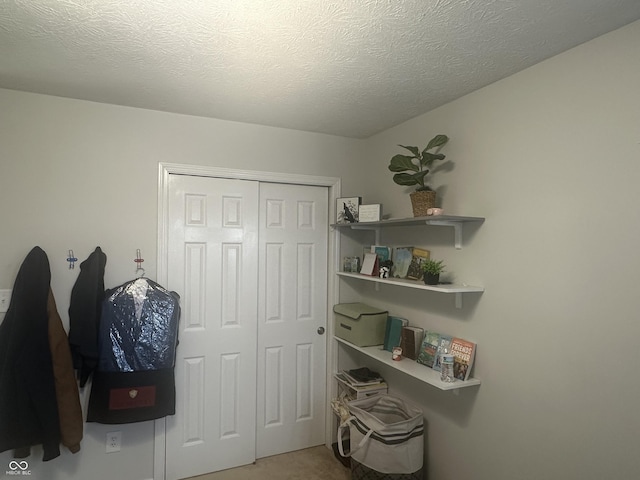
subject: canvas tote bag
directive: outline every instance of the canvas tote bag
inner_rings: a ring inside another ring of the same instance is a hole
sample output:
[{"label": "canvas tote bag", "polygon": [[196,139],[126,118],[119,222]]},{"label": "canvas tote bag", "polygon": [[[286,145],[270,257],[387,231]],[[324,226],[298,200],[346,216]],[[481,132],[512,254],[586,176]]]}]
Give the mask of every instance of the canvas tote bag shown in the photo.
[{"label": "canvas tote bag", "polygon": [[[377,395],[349,402],[350,417],[339,426],[338,446],[341,456],[351,456],[352,479],[422,479],[424,432],[422,411],[399,398],[388,395]],[[350,452],[344,453],[342,443],[343,431],[349,427],[350,439]],[[385,475],[375,475],[376,471]]]}]

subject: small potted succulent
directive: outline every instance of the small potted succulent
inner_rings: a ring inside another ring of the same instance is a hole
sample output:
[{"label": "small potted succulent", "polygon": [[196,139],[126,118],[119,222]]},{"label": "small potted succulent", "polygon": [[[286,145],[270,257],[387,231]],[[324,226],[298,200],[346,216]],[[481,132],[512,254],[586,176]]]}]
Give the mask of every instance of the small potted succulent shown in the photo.
[{"label": "small potted succulent", "polygon": [[442,260],[438,260],[426,259],[421,263],[421,269],[424,275],[423,277],[425,285],[437,285],[439,282],[439,277],[441,273],[445,270],[445,266]]},{"label": "small potted succulent", "polygon": [[439,153],[440,148],[444,146],[449,140],[448,136],[442,134],[438,134],[430,140],[426,147],[422,151],[417,147],[413,146],[397,145],[409,151],[413,155],[408,155],[398,154],[392,157],[388,169],[395,173],[392,180],[397,184],[404,186],[416,186],[415,191],[410,194],[413,208],[414,217],[426,216],[428,208],[435,208],[435,193],[430,186],[425,183],[425,178],[430,171],[434,161],[446,158],[444,154]]}]

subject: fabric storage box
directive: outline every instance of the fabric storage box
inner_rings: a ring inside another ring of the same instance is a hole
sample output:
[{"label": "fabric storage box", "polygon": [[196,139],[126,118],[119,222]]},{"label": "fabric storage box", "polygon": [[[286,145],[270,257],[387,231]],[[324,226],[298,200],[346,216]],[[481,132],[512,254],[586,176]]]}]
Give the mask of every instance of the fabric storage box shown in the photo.
[{"label": "fabric storage box", "polygon": [[363,347],[383,344],[388,313],[387,311],[361,303],[343,303],[334,305],[334,331],[335,335],[355,345]]}]

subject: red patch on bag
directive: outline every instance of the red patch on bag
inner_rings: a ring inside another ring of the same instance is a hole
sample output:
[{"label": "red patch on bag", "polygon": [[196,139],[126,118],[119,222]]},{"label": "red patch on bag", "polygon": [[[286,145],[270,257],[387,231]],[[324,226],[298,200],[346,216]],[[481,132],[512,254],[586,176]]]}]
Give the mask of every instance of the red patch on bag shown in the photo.
[{"label": "red patch on bag", "polygon": [[135,387],[112,389],[110,390],[109,401],[109,410],[117,410],[155,406],[156,398],[156,386],[143,386],[141,387]]}]

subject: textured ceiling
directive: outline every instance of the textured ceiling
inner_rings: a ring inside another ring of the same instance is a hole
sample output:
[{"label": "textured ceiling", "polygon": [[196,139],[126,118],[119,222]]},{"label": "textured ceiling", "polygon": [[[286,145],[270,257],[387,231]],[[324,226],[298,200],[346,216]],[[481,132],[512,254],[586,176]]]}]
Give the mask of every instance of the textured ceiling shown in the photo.
[{"label": "textured ceiling", "polygon": [[640,0],[124,0],[1,0],[0,5],[0,87],[116,104],[353,137],[368,137],[568,49],[640,18]]}]

